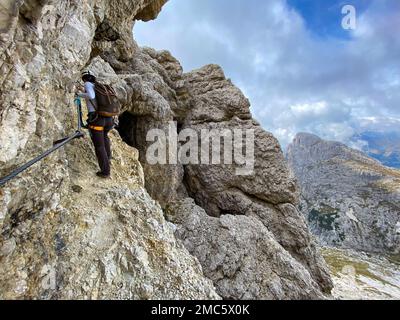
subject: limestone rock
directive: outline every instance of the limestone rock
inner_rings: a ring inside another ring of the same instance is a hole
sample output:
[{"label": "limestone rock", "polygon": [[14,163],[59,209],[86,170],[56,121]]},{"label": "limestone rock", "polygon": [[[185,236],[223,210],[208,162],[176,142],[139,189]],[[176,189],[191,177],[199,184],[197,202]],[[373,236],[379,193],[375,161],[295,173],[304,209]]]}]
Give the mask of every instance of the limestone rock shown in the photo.
[{"label": "limestone rock", "polygon": [[[90,144],[87,140],[78,141],[67,148],[64,155],[68,162],[64,178],[70,177],[65,181],[60,180],[58,189],[44,189],[49,198],[47,203],[26,203],[23,207],[19,197],[24,199],[24,195],[13,197],[9,204],[3,229],[0,250],[2,267],[0,273],[0,298],[5,299],[207,299],[218,298],[210,281],[204,278],[201,266],[174,237],[172,226],[165,221],[161,208],[148,194],[144,188],[143,174],[138,158],[138,153],[124,144],[114,133],[112,138],[114,157],[112,166],[113,180],[96,180],[93,173],[96,169]],[[10,190],[11,194],[23,189],[21,185]]]},{"label": "limestone rock", "polygon": [[400,216],[399,212],[400,200],[400,171],[383,166],[377,161],[356,150],[350,148],[341,143],[323,140],[316,136],[309,134],[302,133],[297,135],[293,142],[288,149],[288,159],[301,185],[302,194],[301,211],[308,220],[311,230],[323,244],[374,252],[400,253]]},{"label": "limestone rock", "polygon": [[[140,150],[140,160],[144,168],[146,185],[152,197],[158,200],[164,208],[175,201],[186,198],[189,194],[211,216],[218,216],[226,214],[251,216],[261,220],[274,235],[274,239],[307,268],[323,292],[329,292],[332,285],[326,265],[321,257],[309,232],[305,221],[295,207],[298,202],[299,192],[293,176],[287,166],[278,142],[271,134],[264,131],[251,117],[248,100],[244,96],[224,75],[220,67],[213,65],[209,65],[184,75],[179,63],[166,51],[157,52],[145,47],[133,59],[126,62],[117,62],[109,56],[104,58],[115,68],[125,70],[119,76],[124,77],[126,91],[130,91],[127,101],[131,103],[127,113],[122,118],[122,133],[126,141]],[[231,130],[254,130],[255,139],[254,172],[247,176],[239,176],[236,171],[243,168],[235,164],[229,165],[184,165],[180,164],[148,165],[146,158],[146,152],[150,143],[146,141],[146,134],[149,129],[157,128],[169,135],[168,128],[170,120],[176,120],[178,132],[189,128],[200,135],[202,129]]]},{"label": "limestone rock", "polygon": [[150,165],[146,159],[146,150],[153,142],[147,141],[146,137],[149,130],[158,129],[169,135],[169,126],[171,121],[183,121],[190,107],[188,91],[184,84],[182,68],[177,60],[171,56],[169,52],[165,51],[158,52],[150,48],[144,48],[137,51],[135,56],[127,61],[118,60],[115,55],[106,54],[102,56],[118,74],[119,80],[117,87],[126,112],[120,117],[120,132],[126,142],[140,151],[140,160],[144,168],[146,188],[152,197],[159,201],[162,207],[179,198],[181,194],[186,194],[182,185],[183,173],[183,166],[179,164],[160,164]]},{"label": "limestone rock", "polygon": [[192,199],[185,199],[170,208],[168,218],[178,224],[177,235],[192,254],[198,258],[203,267],[205,275],[214,281],[217,292],[226,299],[322,299],[323,296],[318,285],[304,266],[294,259],[283,247],[278,244],[273,235],[257,218],[242,216],[225,215],[220,218],[208,216],[203,209],[195,205]]},{"label": "limestone rock", "polygon": [[263,130],[251,117],[248,100],[243,95],[224,75],[221,69],[213,64],[185,75],[192,98],[192,108],[183,126],[195,130],[200,134],[201,130],[205,129],[254,131],[254,171],[249,175],[238,175],[237,170],[242,167],[235,163],[231,165],[191,165],[185,166],[185,183],[189,193],[208,214],[216,217],[227,214],[252,216],[260,220],[273,235],[275,240],[309,270],[312,276],[320,286],[323,292],[329,292],[332,285],[326,265],[321,257],[309,232],[305,221],[296,208],[299,197],[299,191],[294,177],[287,165],[278,142],[271,134]]},{"label": "limestone rock", "polygon": [[[123,70],[119,76],[124,78],[127,95],[127,111],[121,118],[120,132],[126,141],[140,150],[140,160],[144,168],[146,188],[154,199],[159,201],[163,208],[190,195],[210,216],[230,215],[246,215],[262,221],[267,229],[274,234],[274,240],[281,245],[301,264],[307,269],[320,288],[321,292],[328,293],[332,285],[326,265],[319,253],[309,232],[305,221],[295,207],[298,202],[299,192],[293,176],[287,166],[278,142],[271,134],[264,131],[251,117],[248,100],[244,96],[224,75],[220,67],[211,65],[184,75],[179,63],[166,51],[158,52],[148,48],[140,49],[134,58],[126,62],[118,61],[110,56],[104,56],[114,69]],[[172,119],[176,121],[178,132],[187,129],[200,133],[202,129],[255,130],[255,161],[253,174],[246,176],[237,176],[238,165],[185,165],[179,164],[153,165],[147,164],[146,151],[150,143],[146,141],[146,134],[149,129],[157,128],[169,135],[169,123]]]},{"label": "limestone rock", "polygon": [[[88,138],[75,141],[29,169],[0,190],[0,297],[16,299],[34,298],[55,299],[77,298],[82,299],[219,299],[213,285],[226,298],[321,298],[330,291],[332,285],[324,262],[308,230],[304,219],[296,209],[299,193],[293,176],[288,169],[278,142],[271,134],[264,131],[251,117],[248,100],[224,75],[220,67],[212,65],[184,74],[179,62],[168,52],[139,47],[132,38],[132,26],[135,20],[148,20],[156,17],[166,0],[85,0],[79,1],[27,0],[14,3],[5,1],[0,16],[0,147],[0,176],[4,175],[52,146],[53,141],[74,132],[76,120],[72,103],[81,71],[90,68],[101,81],[114,85],[124,110],[120,118],[119,132],[127,146],[113,133],[112,180],[98,180],[94,173],[97,167],[92,146]],[[180,164],[152,165],[147,162],[146,151],[151,142],[146,139],[149,129],[169,130],[171,121],[175,121],[178,132],[188,128],[198,132],[204,129],[221,128],[254,130],[256,140],[254,175],[238,177],[236,173],[240,165],[197,166]],[[187,213],[184,205],[174,211],[176,226],[164,220],[162,208],[168,208],[191,196],[203,209],[195,207],[192,201]],[[246,257],[245,250],[254,245],[257,256]],[[207,251],[215,265],[211,266],[204,256]],[[200,228],[198,232],[186,231],[193,224]],[[195,248],[203,238],[205,247],[199,250]],[[216,236],[222,232],[224,240],[217,243]],[[236,272],[238,266],[243,266],[243,272]],[[244,277],[250,277],[249,283],[244,284]],[[237,273],[238,279],[227,279]]]},{"label": "limestone rock", "polygon": [[[137,150],[129,147],[114,133],[112,137],[113,148],[112,180],[98,180],[95,174],[97,165],[89,137],[75,141],[34,166],[0,189],[0,299],[218,299],[210,279],[205,279],[200,265],[174,236],[171,224],[165,221],[161,208],[148,194],[144,187],[144,177]],[[4,3],[7,10],[1,10],[0,20],[1,25],[0,52],[1,57],[0,136],[0,175],[4,175],[52,146],[53,141],[74,132],[76,120],[73,98],[80,72],[90,64],[101,80],[117,86],[119,95],[128,94],[123,82],[107,62],[100,58],[99,49],[106,55],[111,47],[122,50],[117,54],[130,56],[136,47],[131,37],[131,27],[136,15],[146,20],[156,16],[163,1],[138,0],[134,1],[84,1],[78,3],[67,1],[23,1]],[[109,23],[119,39],[106,38],[100,25]]]}]

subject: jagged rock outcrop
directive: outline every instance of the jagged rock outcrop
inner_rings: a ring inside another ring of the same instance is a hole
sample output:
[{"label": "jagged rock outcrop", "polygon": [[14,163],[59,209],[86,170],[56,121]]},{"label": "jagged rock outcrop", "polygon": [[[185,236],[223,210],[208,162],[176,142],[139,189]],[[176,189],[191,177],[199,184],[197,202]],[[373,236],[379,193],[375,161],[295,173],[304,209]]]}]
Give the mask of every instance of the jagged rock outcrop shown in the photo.
[{"label": "jagged rock outcrop", "polygon": [[[93,151],[88,139],[76,141],[33,167],[0,190],[0,266],[0,296],[8,298],[154,298],[167,299],[218,298],[217,293],[224,298],[265,298],[278,299],[321,298],[330,291],[332,284],[326,267],[302,217],[296,209],[299,193],[293,177],[287,167],[277,140],[252,120],[247,99],[225,76],[218,66],[212,65],[184,74],[178,61],[168,52],[139,47],[132,39],[131,29],[133,20],[155,18],[165,1],[161,0],[64,2],[31,0],[7,5],[0,15],[2,63],[0,109],[1,176],[51,146],[52,141],[74,131],[73,95],[82,70],[88,68],[102,81],[113,85],[123,106],[119,129],[120,136],[132,149],[113,136],[113,180],[99,182],[95,176],[96,166]],[[212,128],[253,130],[256,137],[253,175],[237,176],[237,169],[244,169],[241,164],[207,166],[190,164],[148,164],[146,152],[151,143],[146,138],[148,131],[156,128],[169,133],[171,121],[175,121],[177,132],[190,128],[194,132]],[[254,244],[256,255],[247,256],[242,253]],[[212,234],[224,232],[224,238],[217,244]],[[244,267],[234,280],[230,268]],[[165,209],[174,224],[165,221],[161,209]],[[204,258],[204,254],[211,255],[214,265]],[[200,249],[196,248],[198,240],[206,240]],[[223,255],[227,257],[226,264],[217,257]],[[194,225],[200,228],[194,233],[189,229]],[[244,276],[252,279],[243,284]],[[226,232],[227,226],[235,233]],[[202,228],[211,224],[213,229]]]},{"label": "jagged rock outcrop", "polygon": [[[163,207],[172,210],[170,205],[191,195],[201,207],[205,209],[208,215],[219,217],[226,214],[254,217],[261,221],[268,230],[273,233],[275,241],[285,250],[302,264],[313,279],[320,287],[321,292],[329,292],[332,284],[325,264],[318,252],[307,228],[306,222],[296,209],[299,193],[293,177],[287,167],[283,154],[277,141],[271,134],[264,131],[251,117],[248,100],[225,76],[220,67],[211,65],[184,75],[179,63],[167,51],[157,52],[153,49],[145,48],[127,63],[117,62],[104,55],[113,68],[122,68],[124,81],[121,86],[133,91],[127,98],[131,103],[130,107],[122,118],[123,127],[120,131],[125,140],[140,151],[140,160],[144,168],[147,189],[153,197],[159,201]],[[177,121],[176,129],[181,132],[187,129],[200,134],[202,129],[231,130],[253,130],[255,138],[254,155],[254,172],[249,175],[238,175],[237,170],[244,167],[234,163],[230,165],[175,164],[157,165],[148,164],[146,158],[147,147],[153,143],[146,141],[146,134],[149,129],[158,128],[169,137],[171,120]]]},{"label": "jagged rock outcrop", "polygon": [[254,163],[251,168],[252,174],[238,174],[237,169],[242,168],[235,163],[231,165],[188,165],[188,183],[190,191],[194,194],[197,202],[206,209],[208,213],[217,216],[224,212],[232,212],[239,215],[243,212],[244,206],[240,204],[240,200],[235,201],[235,197],[228,194],[236,194],[238,198],[254,198],[275,205],[285,203],[294,203],[298,197],[298,192],[296,184],[287,167],[278,142],[273,136],[262,129],[258,123],[252,119],[250,112],[250,104],[241,91],[232,84],[225,76],[220,67],[213,65],[209,65],[201,69],[193,71],[185,75],[189,90],[193,98],[192,107],[183,127],[193,129],[200,135],[201,129],[232,130],[238,129],[244,131],[239,141],[234,141],[235,145],[241,143],[246,147],[246,141],[244,137],[246,130],[254,130]]},{"label": "jagged rock outcrop", "polygon": [[224,215],[219,218],[209,216],[201,207],[195,205],[193,199],[185,199],[175,204],[175,206],[170,208],[168,218],[178,225],[177,235],[192,254],[198,258],[203,267],[204,273],[208,278],[213,280],[218,293],[226,299],[312,299],[323,299],[319,284],[310,275],[309,271],[287,251],[279,245],[274,236],[259,219],[242,215]]},{"label": "jagged rock outcrop", "polygon": [[288,159],[300,183],[302,195],[301,210],[308,220],[311,230],[324,244],[375,252],[400,253],[400,171],[386,167],[377,161],[356,150],[350,148],[341,143],[323,140],[314,135],[302,133],[297,135],[293,142],[288,148]]},{"label": "jagged rock outcrop", "polygon": [[[15,299],[63,299],[67,298],[88,299],[198,299],[211,299],[218,298],[210,281],[204,277],[200,265],[174,237],[171,225],[165,221],[161,208],[150,197],[144,187],[143,175],[137,151],[123,144],[117,137],[113,137],[113,179],[109,181],[98,181],[93,174],[97,169],[91,145],[87,137],[69,145],[36,165],[0,190],[0,297]],[[73,102],[74,82],[80,78],[80,72],[90,60],[94,50],[113,48],[113,52],[125,55],[132,54],[137,47],[131,39],[131,24],[137,14],[149,18],[157,15],[161,1],[82,1],[78,3],[63,1],[9,1],[1,14],[1,90],[0,105],[1,119],[0,154],[1,176],[51,146],[53,141],[73,132],[75,126]],[[112,41],[95,35],[105,21],[115,28],[118,40]],[[108,81],[119,81],[113,69],[98,58],[94,62]]]},{"label": "jagged rock outcrop", "polygon": [[[219,217],[226,214],[243,215],[259,219],[272,234],[278,243],[308,269],[312,276],[320,286],[323,292],[329,292],[331,284],[324,262],[316,252],[315,246],[307,228],[306,223],[295,207],[298,202],[299,191],[294,179],[287,166],[282,152],[278,142],[271,134],[263,130],[257,122],[252,119],[250,112],[250,104],[241,91],[236,88],[225,76],[220,67],[213,65],[209,65],[201,69],[193,71],[185,75],[189,90],[192,97],[192,108],[184,124],[184,128],[192,128],[200,134],[202,129],[232,130],[239,129],[243,131],[248,130],[254,131],[254,166],[252,174],[238,175],[237,170],[244,167],[236,163],[232,165],[189,165],[185,167],[185,182],[189,193],[196,201],[210,215]],[[240,142],[247,147],[244,136]]]},{"label": "jagged rock outcrop", "polygon": [[[97,165],[94,161],[90,144],[87,139],[79,141],[70,146],[60,155],[69,160],[58,164],[59,188],[42,190],[49,198],[42,209],[38,203],[33,207],[12,195],[13,190],[5,190],[11,199],[2,231],[0,285],[0,298],[5,299],[212,299],[218,298],[210,281],[204,278],[200,265],[174,237],[173,227],[165,221],[161,208],[148,194],[144,188],[143,174],[138,158],[138,153],[126,145],[114,134],[112,141],[114,154],[112,180],[97,181],[90,175],[83,173],[95,171]],[[57,156],[52,156],[42,167],[44,175],[50,175],[51,162],[57,162]],[[64,170],[62,164],[68,166]]]}]

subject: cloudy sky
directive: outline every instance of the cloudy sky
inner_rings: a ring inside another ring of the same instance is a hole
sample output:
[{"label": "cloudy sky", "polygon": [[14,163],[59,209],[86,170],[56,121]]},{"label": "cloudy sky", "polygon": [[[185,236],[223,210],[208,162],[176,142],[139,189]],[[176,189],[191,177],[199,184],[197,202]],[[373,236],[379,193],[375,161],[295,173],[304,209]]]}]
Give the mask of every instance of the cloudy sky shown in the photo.
[{"label": "cloudy sky", "polygon": [[[314,133],[324,138],[341,141],[350,144],[351,137],[357,133],[365,130],[384,131],[400,131],[400,0],[220,0],[169,0],[157,20],[145,23],[137,23],[134,28],[134,36],[140,45],[169,50],[182,64],[186,72],[209,63],[217,63],[223,67],[226,75],[242,90],[251,101],[253,114],[266,130],[274,132],[284,147],[290,142],[296,133],[302,131]],[[343,30],[342,25],[342,9],[345,4],[351,4],[356,8],[357,23],[355,30]]]}]

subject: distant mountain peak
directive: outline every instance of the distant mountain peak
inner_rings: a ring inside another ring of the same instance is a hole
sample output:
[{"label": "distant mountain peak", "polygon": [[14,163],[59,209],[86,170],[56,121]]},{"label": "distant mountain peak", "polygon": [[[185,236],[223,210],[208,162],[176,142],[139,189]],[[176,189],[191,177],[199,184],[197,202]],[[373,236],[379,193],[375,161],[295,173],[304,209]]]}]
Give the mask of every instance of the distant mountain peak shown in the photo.
[{"label": "distant mountain peak", "polygon": [[311,230],[323,244],[375,252],[383,252],[400,253],[400,237],[398,231],[400,204],[400,171],[385,166],[361,151],[348,147],[342,143],[324,140],[312,134],[299,133],[288,147],[287,157],[289,163],[300,184],[302,202],[300,207],[301,211],[307,219]]},{"label": "distant mountain peak", "polygon": [[292,153],[296,152],[299,158],[299,153],[303,153],[300,157],[311,162],[336,159],[349,160],[354,160],[372,165],[381,165],[381,163],[367,154],[359,150],[351,148],[343,143],[336,141],[325,140],[314,134],[306,133],[301,132],[297,134],[292,143],[288,146],[287,153],[288,156],[293,158]]},{"label": "distant mountain peak", "polygon": [[299,132],[295,137],[293,141],[294,144],[303,145],[312,145],[316,143],[322,142],[322,139],[316,135],[314,134],[303,132]]}]

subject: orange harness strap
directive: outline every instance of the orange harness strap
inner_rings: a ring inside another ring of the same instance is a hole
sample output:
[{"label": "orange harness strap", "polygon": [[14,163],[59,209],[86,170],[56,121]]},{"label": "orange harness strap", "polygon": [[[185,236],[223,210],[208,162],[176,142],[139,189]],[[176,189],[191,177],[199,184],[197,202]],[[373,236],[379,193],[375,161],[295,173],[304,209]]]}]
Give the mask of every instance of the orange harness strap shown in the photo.
[{"label": "orange harness strap", "polygon": [[89,125],[89,128],[96,131],[104,131],[104,127],[98,126]]}]

